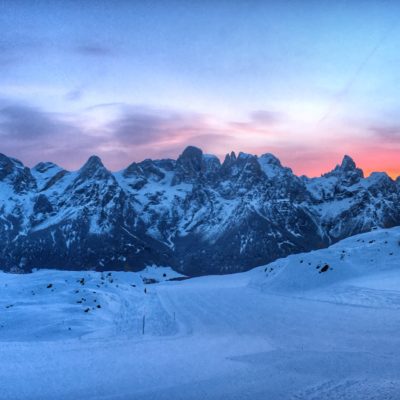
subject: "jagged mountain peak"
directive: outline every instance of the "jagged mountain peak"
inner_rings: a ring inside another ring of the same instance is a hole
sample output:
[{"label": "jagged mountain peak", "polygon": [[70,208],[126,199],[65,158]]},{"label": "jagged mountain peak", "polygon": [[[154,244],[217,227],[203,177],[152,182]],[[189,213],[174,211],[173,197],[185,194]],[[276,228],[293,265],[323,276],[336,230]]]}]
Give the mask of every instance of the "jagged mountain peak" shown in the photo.
[{"label": "jagged mountain peak", "polygon": [[340,165],[336,165],[336,166],[332,171],[322,175],[324,177],[335,177],[339,179],[343,185],[347,186],[352,185],[360,181],[364,176],[362,169],[358,168],[353,160],[349,155],[345,155]]},{"label": "jagged mountain peak", "polygon": [[235,153],[233,150],[230,154],[226,154],[224,161],[222,165],[225,167],[231,164],[236,161],[237,158]]},{"label": "jagged mountain peak", "polygon": [[344,155],[344,156],[341,163],[340,168],[345,171],[352,171],[357,169],[356,165],[353,159],[348,155]]},{"label": "jagged mountain peak", "polygon": [[387,173],[383,172],[372,172],[369,177],[365,179],[365,180],[371,189],[373,188],[379,190],[377,191],[384,189],[392,191],[396,191],[396,181],[393,180]]},{"label": "jagged mountain peak", "polygon": [[181,168],[191,172],[197,172],[201,171],[202,167],[203,157],[203,151],[199,148],[192,146],[187,146],[182,153],[178,158],[176,164],[177,168]]},{"label": "jagged mountain peak", "polygon": [[239,162],[241,163],[250,160],[256,160],[257,156],[255,155],[243,152],[239,152],[237,156],[233,150],[231,153],[226,154],[223,164],[223,165],[228,166]]},{"label": "jagged mountain peak", "polygon": [[193,146],[187,146],[179,157],[178,160],[181,159],[199,159],[202,157],[203,153],[203,152],[200,148]]},{"label": "jagged mountain peak", "polygon": [[269,164],[274,165],[278,167],[282,167],[280,160],[274,155],[271,153],[264,153],[258,158],[261,159],[265,164]]},{"label": "jagged mountain peak", "polygon": [[129,165],[129,166],[122,170],[122,175],[127,178],[129,177],[141,175],[142,171],[138,163],[136,162],[134,162]]},{"label": "jagged mountain peak", "polygon": [[139,163],[133,163],[128,166],[123,172],[123,176],[127,178],[132,178],[130,177],[138,178],[160,180],[164,178],[165,174],[159,167],[157,162],[150,159],[146,159]]},{"label": "jagged mountain peak", "polygon": [[34,179],[31,173],[29,168],[24,166],[22,162],[14,158],[9,157],[1,153],[0,154],[0,181],[4,181],[13,186],[16,192],[19,193],[27,191],[35,188],[36,184]]},{"label": "jagged mountain peak", "polygon": [[103,163],[102,162],[101,158],[96,155],[93,155],[89,157],[87,161],[83,166],[81,169],[81,170],[85,169],[100,168],[105,168]]},{"label": "jagged mountain peak", "polygon": [[106,168],[99,157],[93,154],[81,168],[78,172],[78,177],[80,180],[93,179],[107,179],[112,176],[111,172]]},{"label": "jagged mountain peak", "polygon": [[[68,186],[66,187],[64,192],[71,194],[71,199],[74,198],[77,204],[84,205],[90,202],[94,204],[98,203],[99,208],[104,206],[104,198],[110,199],[114,197],[116,193],[120,193],[122,190],[118,184],[117,180],[114,174],[107,170],[98,156],[91,156],[83,166],[76,172],[70,173],[70,179],[65,180]],[[81,196],[83,192],[86,196]]]},{"label": "jagged mountain peak", "polygon": [[243,160],[254,159],[258,157],[256,156],[255,155],[243,152],[239,152],[239,154],[237,158],[239,160]]},{"label": "jagged mountain peak", "polygon": [[346,155],[344,155],[341,164],[337,165],[333,171],[331,172],[335,172],[341,174],[347,174],[345,173],[355,174],[362,178],[364,177],[363,172],[360,168],[357,167],[355,162],[354,161],[350,156]]},{"label": "jagged mountain peak", "polygon": [[204,172],[205,166],[203,158],[203,152],[201,149],[194,146],[188,146],[178,158],[176,162],[175,175],[174,174],[173,185],[178,184],[184,182],[190,183],[202,175],[202,172]]},{"label": "jagged mountain peak", "polygon": [[23,163],[20,161],[16,159],[9,157],[2,153],[0,153],[0,179],[10,174],[11,173],[16,169],[23,169],[24,167]]},{"label": "jagged mountain peak", "polygon": [[294,176],[291,169],[283,166],[280,161],[277,157],[270,153],[266,153],[257,158],[262,170],[269,179],[277,178],[282,179],[282,174],[289,175],[293,178],[299,179],[300,182],[302,180]]},{"label": "jagged mountain peak", "polygon": [[235,161],[237,158],[236,154],[233,150],[230,154],[230,157],[232,161]]},{"label": "jagged mountain peak", "polygon": [[240,152],[237,157],[234,153],[226,156],[221,168],[221,175],[224,179],[229,181],[236,186],[236,190],[247,190],[262,180],[262,170],[258,160],[257,156],[248,153]]}]

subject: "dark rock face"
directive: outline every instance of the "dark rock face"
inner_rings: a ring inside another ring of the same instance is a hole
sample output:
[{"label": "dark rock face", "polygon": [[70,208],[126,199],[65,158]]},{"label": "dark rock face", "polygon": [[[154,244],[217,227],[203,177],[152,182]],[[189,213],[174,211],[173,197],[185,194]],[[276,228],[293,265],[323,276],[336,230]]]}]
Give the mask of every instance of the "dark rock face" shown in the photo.
[{"label": "dark rock face", "polygon": [[203,157],[203,152],[199,149],[189,145],[179,157],[176,163],[175,174],[172,182],[173,186],[183,182],[191,183],[203,180],[206,167]]},{"label": "dark rock face", "polygon": [[20,193],[35,189],[36,183],[31,174],[29,168],[23,166],[23,164],[19,161],[8,157],[3,154],[0,154],[0,182],[7,182],[12,185],[16,193]]},{"label": "dark rock face", "polygon": [[147,160],[132,164],[122,171],[113,173],[106,169],[98,157],[92,156],[79,171],[69,172],[51,163],[41,163],[30,170],[18,161],[0,154],[0,237],[3,245],[0,249],[0,268],[8,270],[18,267],[27,271],[35,267],[103,270],[112,269],[139,270],[148,264],[167,265],[189,275],[239,272],[293,253],[320,248],[348,236],[378,227],[388,227],[400,224],[400,188],[398,180],[394,181],[384,173],[375,173],[366,178],[350,157],[345,156],[341,164],[330,172],[318,178],[297,177],[272,154],[265,154],[259,157],[243,153],[227,155],[222,165],[216,156],[206,155],[198,148],[188,147],[177,160]]}]

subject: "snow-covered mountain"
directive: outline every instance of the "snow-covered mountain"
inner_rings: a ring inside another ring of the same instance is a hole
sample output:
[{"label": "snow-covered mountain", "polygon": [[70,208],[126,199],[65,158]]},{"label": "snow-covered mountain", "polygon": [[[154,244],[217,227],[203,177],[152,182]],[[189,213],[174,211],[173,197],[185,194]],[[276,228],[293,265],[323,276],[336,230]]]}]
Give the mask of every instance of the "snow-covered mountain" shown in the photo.
[{"label": "snow-covered mountain", "polygon": [[168,265],[181,272],[193,275],[236,272],[252,268],[291,254],[325,247],[343,238],[375,228],[400,225],[400,185],[384,173],[374,173],[366,179],[348,155],[334,170],[317,178],[298,177],[270,153],[259,157],[243,153],[227,155],[222,164],[216,156],[203,154],[199,148],[187,147],[177,160],[148,160],[132,164],[122,171],[113,173],[106,169],[98,157],[92,156],[79,171],[69,172],[52,163],[41,163],[30,170],[17,160],[0,154],[0,237],[3,244],[0,249],[0,266],[5,269],[19,269],[28,270],[34,267],[109,270],[138,270],[147,265]]}]

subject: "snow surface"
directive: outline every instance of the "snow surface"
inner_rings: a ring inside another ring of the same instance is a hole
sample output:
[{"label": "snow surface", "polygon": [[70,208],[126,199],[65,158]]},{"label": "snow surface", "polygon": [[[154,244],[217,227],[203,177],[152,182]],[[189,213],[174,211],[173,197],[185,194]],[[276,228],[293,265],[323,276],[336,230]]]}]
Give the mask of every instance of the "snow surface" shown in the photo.
[{"label": "snow surface", "polygon": [[[181,281],[167,281],[178,275],[170,269],[151,267],[139,273],[113,272],[109,275],[94,272],[38,271],[28,275],[0,274],[0,373],[0,399],[105,399],[109,400],[144,399],[190,400],[205,399],[321,400],[328,399],[396,399],[400,398],[400,247],[400,228],[369,232],[344,240],[327,249],[291,256],[245,273],[223,276],[211,276]],[[163,281],[155,284],[144,284],[145,278]],[[143,318],[145,314],[145,332],[143,336]]]}]

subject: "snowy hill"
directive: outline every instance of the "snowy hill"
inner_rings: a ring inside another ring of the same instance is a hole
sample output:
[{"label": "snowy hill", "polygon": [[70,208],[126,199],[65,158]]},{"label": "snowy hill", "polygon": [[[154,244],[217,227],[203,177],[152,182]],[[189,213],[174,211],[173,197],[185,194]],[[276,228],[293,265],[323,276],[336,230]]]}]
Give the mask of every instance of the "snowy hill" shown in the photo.
[{"label": "snowy hill", "polygon": [[359,278],[365,278],[371,275],[394,274],[400,275],[400,227],[389,229],[375,230],[371,232],[358,235],[345,239],[333,245],[328,248],[289,256],[271,263],[254,271],[253,283],[260,286],[265,290],[280,292],[301,292],[319,289],[326,292],[329,286],[341,283],[351,282]]},{"label": "snowy hill", "polygon": [[171,280],[180,277],[169,268],[150,267],[140,272],[112,272],[40,270],[30,274],[0,274],[0,376],[2,400],[60,399],[125,400],[218,400],[227,399],[322,400],[337,399],[360,400],[396,400],[400,391],[400,337],[398,333],[400,324],[400,228],[370,232],[346,239],[326,249],[291,256],[243,273],[199,277],[181,281]]},{"label": "snowy hill", "polygon": [[92,156],[78,171],[70,172],[52,163],[40,163],[30,170],[17,160],[4,155],[0,155],[0,238],[3,244],[0,250],[0,268],[28,271],[35,267],[83,270],[127,270],[138,271],[148,264],[167,265],[187,275],[200,275],[243,271],[291,254],[325,247],[343,238],[379,227],[392,227],[400,224],[400,185],[384,173],[375,173],[366,178],[350,157],[345,156],[341,164],[319,178],[298,177],[269,152],[259,157],[244,153],[228,154],[222,164],[216,156],[204,154],[200,149],[190,146],[175,160],[147,160],[129,165],[126,169],[113,173],[106,168],[98,157]]}]

